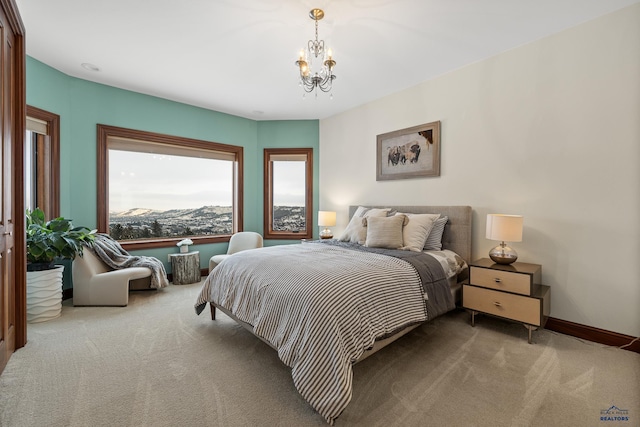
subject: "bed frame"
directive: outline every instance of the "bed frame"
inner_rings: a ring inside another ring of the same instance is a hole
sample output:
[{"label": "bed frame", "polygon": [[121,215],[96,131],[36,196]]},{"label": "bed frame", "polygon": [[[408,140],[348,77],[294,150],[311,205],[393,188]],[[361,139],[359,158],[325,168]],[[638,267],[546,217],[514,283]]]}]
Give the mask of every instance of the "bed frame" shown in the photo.
[{"label": "bed frame", "polygon": [[[469,206],[399,206],[387,205],[383,206],[357,205],[355,206],[349,206],[349,218],[351,218],[356,209],[360,206],[371,208],[391,208],[399,212],[420,214],[424,213],[437,214],[444,216],[448,216],[449,219],[445,227],[442,241],[443,245],[443,249],[449,249],[460,255],[468,264],[471,259],[472,215],[472,208]],[[420,325],[416,324],[408,327],[389,337],[375,342],[374,346],[370,349],[366,350],[356,363],[361,361],[388,345]],[[217,308],[253,334],[253,326],[240,320],[226,309],[210,302],[211,314],[211,318],[215,321],[215,313]],[[273,348],[271,344],[257,335],[254,334],[269,346]],[[459,293],[460,283],[454,291]]]}]

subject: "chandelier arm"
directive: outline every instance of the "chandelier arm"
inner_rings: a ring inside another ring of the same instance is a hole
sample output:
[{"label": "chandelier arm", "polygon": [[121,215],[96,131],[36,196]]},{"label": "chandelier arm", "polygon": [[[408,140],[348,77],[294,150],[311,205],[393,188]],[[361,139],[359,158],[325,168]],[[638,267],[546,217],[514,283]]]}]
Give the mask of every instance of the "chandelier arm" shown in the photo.
[{"label": "chandelier arm", "polygon": [[335,76],[328,76],[317,86],[321,89],[320,90],[326,93],[331,91],[332,87],[332,82]]},{"label": "chandelier arm", "polygon": [[301,75],[301,82],[306,92],[310,92],[317,88],[324,92],[329,92],[332,88],[332,83],[336,76],[332,74],[326,74],[323,76],[316,74],[312,76],[307,76]]},{"label": "chandelier arm", "polygon": [[310,81],[308,77],[301,77],[301,81],[303,89],[308,93],[312,92],[315,88],[315,84],[311,81]]}]

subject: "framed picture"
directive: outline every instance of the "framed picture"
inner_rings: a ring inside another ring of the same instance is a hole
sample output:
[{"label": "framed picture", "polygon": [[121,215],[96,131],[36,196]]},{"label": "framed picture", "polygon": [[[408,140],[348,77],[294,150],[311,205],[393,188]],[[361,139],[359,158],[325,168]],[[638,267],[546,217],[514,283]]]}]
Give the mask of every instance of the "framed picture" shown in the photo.
[{"label": "framed picture", "polygon": [[436,176],[440,176],[440,121],[429,123],[384,134],[377,135],[377,156],[376,181]]}]

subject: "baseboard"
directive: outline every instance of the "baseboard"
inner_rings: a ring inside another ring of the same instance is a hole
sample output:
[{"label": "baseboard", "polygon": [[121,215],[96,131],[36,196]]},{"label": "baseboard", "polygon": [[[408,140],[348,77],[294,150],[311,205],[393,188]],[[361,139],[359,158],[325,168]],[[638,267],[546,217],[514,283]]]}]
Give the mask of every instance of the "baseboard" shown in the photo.
[{"label": "baseboard", "polygon": [[611,346],[620,347],[627,345],[624,349],[634,352],[640,353],[640,340],[628,346],[635,338],[635,337],[605,330],[572,322],[555,318],[549,317],[544,328],[557,332],[583,339],[594,342]]}]

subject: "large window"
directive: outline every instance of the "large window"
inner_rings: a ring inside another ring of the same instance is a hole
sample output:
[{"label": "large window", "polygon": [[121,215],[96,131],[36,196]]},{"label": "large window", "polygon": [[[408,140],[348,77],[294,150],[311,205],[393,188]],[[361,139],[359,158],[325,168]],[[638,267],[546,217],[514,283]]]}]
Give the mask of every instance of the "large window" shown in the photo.
[{"label": "large window", "polygon": [[187,237],[197,243],[210,243],[228,240],[230,235],[242,229],[242,163],[243,151],[241,147],[108,126],[98,124],[98,231],[109,233],[127,249],[170,246]]},{"label": "large window", "polygon": [[270,239],[299,239],[312,237],[312,202],[313,164],[311,148],[264,149],[264,237]]}]

